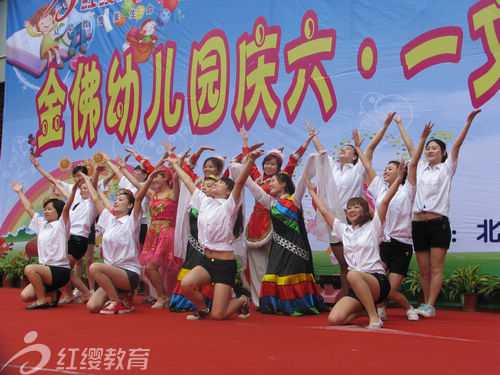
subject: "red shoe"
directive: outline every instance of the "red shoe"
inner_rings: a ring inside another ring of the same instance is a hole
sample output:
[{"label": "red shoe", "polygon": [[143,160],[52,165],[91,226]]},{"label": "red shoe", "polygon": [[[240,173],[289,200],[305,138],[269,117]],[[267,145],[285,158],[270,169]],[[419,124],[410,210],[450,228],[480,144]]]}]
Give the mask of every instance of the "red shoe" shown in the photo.
[{"label": "red shoe", "polygon": [[127,303],[120,300],[115,300],[117,301],[109,301],[105,304],[104,308],[100,310],[100,314],[104,314],[108,315],[113,314],[120,314],[127,313],[133,311],[133,307],[129,306]]}]

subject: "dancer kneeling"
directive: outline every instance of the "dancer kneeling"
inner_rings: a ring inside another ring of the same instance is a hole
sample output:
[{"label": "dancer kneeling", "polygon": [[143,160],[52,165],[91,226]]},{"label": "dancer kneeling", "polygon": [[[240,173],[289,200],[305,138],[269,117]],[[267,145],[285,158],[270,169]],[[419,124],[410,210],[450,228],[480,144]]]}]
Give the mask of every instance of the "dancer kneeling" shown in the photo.
[{"label": "dancer kneeling", "polygon": [[343,223],[330,212],[315,192],[315,187],[310,180],[306,179],[309,190],[314,202],[328,224],[332,229],[332,234],[341,239],[344,245],[344,253],[348,268],[347,278],[351,286],[348,295],[341,298],[332,309],[328,318],[330,324],[335,325],[346,324],[359,317],[368,315],[369,319],[368,328],[381,328],[383,324],[378,315],[375,304],[380,303],[386,299],[390,290],[390,285],[381,261],[379,253],[379,243],[383,237],[385,219],[389,203],[402,181],[407,164],[402,161],[398,169],[397,177],[388,190],[384,198],[375,212],[373,219],[371,218],[367,201],[362,198],[353,198],[348,201],[346,215],[350,224]]},{"label": "dancer kneeling", "polygon": [[[123,189],[119,190],[116,195],[114,205],[112,205],[101,191],[97,192],[90,182],[89,178],[85,176],[90,196],[94,202],[100,215],[96,225],[103,234],[102,241],[102,250],[104,263],[93,263],[89,271],[99,285],[98,289],[91,297],[87,304],[89,312],[105,314],[127,313],[133,311],[132,301],[134,292],[138,285],[141,268],[138,258],[137,246],[141,224],[141,204],[149,184],[145,184],[137,194],[135,200],[131,191]],[[159,171],[149,176],[148,180],[152,179]],[[119,294],[125,295],[129,298],[120,298]]]},{"label": "dancer kneeling", "polygon": [[182,280],[181,287],[185,295],[196,307],[197,311],[186,318],[190,321],[209,317],[209,311],[204,302],[202,293],[197,289],[212,282],[215,284],[212,308],[212,318],[218,320],[229,319],[236,311],[242,319],[249,316],[249,299],[245,296],[230,300],[231,292],[237,270],[236,258],[233,249],[233,242],[241,233],[243,229],[240,198],[242,189],[255,159],[262,155],[263,149],[252,152],[241,173],[235,181],[224,178],[219,179],[210,189],[210,198],[197,188],[190,177],[182,169],[178,159],[168,159],[173,167],[192,195],[190,206],[198,210],[198,243],[203,247],[205,254],[200,264],[187,273]]},{"label": "dancer kneeling", "polygon": [[[67,257],[68,241],[70,230],[69,210],[73,202],[78,185],[74,185],[70,196],[66,204],[58,199],[49,199],[43,204],[44,218],[35,212],[33,206],[23,192],[23,185],[13,181],[10,185],[18,195],[25,210],[31,218],[29,228],[37,234],[38,264],[30,264],[25,267],[24,272],[30,283],[21,293],[21,299],[26,302],[36,301],[25,308],[28,310],[43,309],[56,306],[61,293],[57,290],[67,284],[70,278],[71,268]],[[50,304],[45,300],[48,294],[52,296]]]}]

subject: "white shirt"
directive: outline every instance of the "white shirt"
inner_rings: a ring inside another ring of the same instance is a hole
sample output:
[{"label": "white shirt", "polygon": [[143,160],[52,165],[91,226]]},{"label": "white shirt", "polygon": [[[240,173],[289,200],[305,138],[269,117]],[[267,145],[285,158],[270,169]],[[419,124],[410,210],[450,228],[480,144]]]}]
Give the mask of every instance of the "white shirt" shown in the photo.
[{"label": "white shirt", "polygon": [[130,215],[126,215],[118,219],[105,208],[99,218],[97,225],[103,234],[102,243],[103,260],[107,264],[131,271],[140,275],[141,269],[138,257],[138,245],[140,226],[140,219],[135,222],[133,213]]},{"label": "white shirt", "polygon": [[[141,224],[147,224],[147,215],[149,207],[149,202],[151,201],[149,199],[146,195],[141,203]],[[118,188],[120,188],[129,189],[134,195],[135,196],[138,189],[124,176],[122,176],[118,184]]]},{"label": "white shirt", "polygon": [[[387,212],[384,233],[384,242],[390,242],[390,237],[406,244],[412,244],[412,228],[411,224],[412,216],[412,209],[415,197],[416,188],[406,181],[404,185],[400,185],[395,195],[391,200]],[[373,194],[375,201],[375,209],[379,207],[388,190],[389,186],[381,177],[376,176],[368,187],[368,191]]]},{"label": "white shirt", "polygon": [[455,173],[458,161],[452,162],[449,156],[446,161],[430,168],[428,161],[419,161],[417,168],[417,189],[415,201],[413,208],[413,213],[428,212],[448,216],[449,212],[449,199],[452,179]]},{"label": "white shirt", "polygon": [[385,273],[380,257],[379,246],[383,236],[384,226],[380,221],[376,212],[374,218],[360,226],[352,227],[351,225],[343,223],[336,218],[333,225],[332,234],[343,241],[344,255],[345,259],[348,265],[348,270],[355,270],[370,273]]},{"label": "white shirt", "polygon": [[196,189],[193,194],[190,201],[190,206],[199,210],[198,221],[198,240],[201,246],[208,249],[216,251],[233,251],[233,241],[234,243],[233,229],[237,216],[238,210],[241,204],[235,202],[232,194],[226,199],[216,199],[211,197],[207,197],[201,190]]},{"label": "white shirt", "polygon": [[[70,194],[71,194],[74,184],[70,184],[64,181],[58,180],[61,186]],[[82,199],[80,192],[80,189],[78,188],[75,193],[75,196],[73,201],[73,205],[81,201]],[[62,195],[61,191],[60,190],[56,188],[56,194],[58,194]]]},{"label": "white shirt", "polygon": [[351,198],[358,197],[362,197],[364,182],[366,179],[367,173],[361,162],[355,164],[349,163],[345,164],[343,168],[340,162],[329,157],[330,165],[332,169],[333,175],[338,191],[341,204],[344,210],[347,209],[347,203]]},{"label": "white shirt", "polygon": [[49,223],[37,213],[35,213],[31,220],[29,227],[32,230],[37,234],[38,258],[39,264],[43,265],[70,268],[70,264],[67,257],[69,232],[70,232],[70,221],[65,223],[62,214],[58,220]]},{"label": "white shirt", "polygon": [[98,214],[98,212],[92,199],[82,199],[78,203],[74,203],[70,210],[70,218],[71,226],[70,235],[76,235],[81,236],[86,238],[90,235],[91,227],[95,220]]}]

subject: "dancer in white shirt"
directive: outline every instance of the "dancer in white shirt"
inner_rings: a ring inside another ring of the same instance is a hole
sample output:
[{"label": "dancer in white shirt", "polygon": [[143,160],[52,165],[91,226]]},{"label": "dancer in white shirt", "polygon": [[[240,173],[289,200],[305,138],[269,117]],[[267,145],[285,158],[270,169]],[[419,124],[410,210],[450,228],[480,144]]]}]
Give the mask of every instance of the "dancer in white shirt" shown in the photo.
[{"label": "dancer in white shirt", "polygon": [[[353,145],[345,145],[339,150],[338,160],[329,157],[330,165],[338,193],[339,203],[344,211],[347,207],[347,203],[351,197],[362,197],[364,184],[366,177],[366,172],[362,164],[358,163],[359,159],[357,152]],[[330,236],[330,246],[335,257],[339,264],[341,273],[342,291],[346,294],[349,288],[349,285],[346,278],[348,267],[343,254],[343,245],[340,239]],[[387,128],[395,116],[395,112],[390,112],[387,116],[381,128],[366,147],[365,154],[368,160],[372,159],[373,152],[382,139]],[[325,150],[319,139],[315,136],[312,141],[318,152]],[[315,129],[306,121],[310,135],[314,135]],[[328,186],[318,186],[319,189],[328,189]]]},{"label": "dancer in white shirt", "polygon": [[[448,217],[449,211],[451,182],[456,170],[460,148],[475,117],[482,110],[478,109],[471,112],[468,116],[466,123],[453,144],[450,155],[446,152],[446,144],[438,139],[432,139],[427,142],[425,154],[427,160],[419,162],[417,168],[417,190],[413,210],[414,216],[412,224],[413,243],[417,261],[419,266],[422,286],[425,301],[416,311],[424,317],[434,317],[436,313],[434,306],[441,289],[444,263],[451,240],[451,230]],[[411,155],[415,154],[415,148],[402,123],[401,118],[395,118],[406,145]]]},{"label": "dancer in white shirt", "polygon": [[[383,240],[380,245],[380,256],[385,268],[389,271],[388,277],[390,282],[391,288],[388,299],[392,300],[405,309],[407,316],[409,320],[418,320],[418,314],[409,303],[406,297],[398,291],[400,285],[407,273],[412,254],[412,240],[411,231],[412,209],[415,197],[416,187],[416,169],[424,147],[425,142],[433,127],[429,122],[424,128],[418,145],[408,166],[407,174],[389,205],[387,213]],[[377,175],[370,162],[365,156],[360,147],[362,142],[356,131],[353,133],[356,149],[363,164],[368,174],[367,180],[368,190],[374,197],[376,208],[380,205],[390,185],[395,182],[400,161],[390,161],[384,171],[383,179]],[[387,319],[384,302],[378,308],[379,317],[383,320]]]},{"label": "dancer in white shirt", "polygon": [[187,317],[188,321],[207,318],[209,314],[201,292],[196,288],[214,282],[214,296],[212,306],[212,318],[217,320],[228,319],[237,311],[242,319],[249,316],[249,299],[245,296],[230,300],[231,292],[237,270],[236,262],[233,245],[235,238],[239,236],[243,230],[243,223],[238,220],[241,203],[240,198],[243,187],[253,165],[255,159],[263,154],[263,150],[251,152],[245,166],[235,182],[229,179],[221,178],[210,188],[210,198],[195,186],[191,178],[182,170],[178,159],[169,159],[171,164],[192,195],[190,205],[198,210],[198,242],[204,248],[205,254],[201,264],[193,268],[182,280],[181,286],[185,296],[196,306],[197,311]]},{"label": "dancer in white shirt", "polygon": [[[60,296],[58,289],[67,284],[70,278],[71,269],[67,254],[67,250],[70,227],[69,212],[78,188],[76,183],[66,204],[58,199],[49,199],[43,204],[44,218],[35,212],[32,204],[23,192],[23,185],[13,181],[9,184],[18,195],[25,210],[31,218],[30,228],[37,234],[38,260],[40,264],[30,264],[25,267],[24,272],[30,283],[21,293],[21,299],[26,302],[36,301],[25,308],[28,310],[43,309],[57,306],[57,302]],[[51,296],[51,303],[47,302],[46,296]]]},{"label": "dancer in white shirt", "polygon": [[350,199],[347,204],[346,216],[350,224],[343,223],[330,212],[315,191],[315,187],[310,180],[306,178],[311,197],[328,224],[332,229],[332,233],[343,242],[345,260],[348,265],[347,279],[351,287],[347,295],[343,297],[338,301],[330,312],[328,320],[333,325],[346,324],[360,316],[368,315],[369,319],[368,329],[382,328],[383,324],[378,315],[375,305],[385,300],[390,290],[390,285],[379,255],[379,243],[383,235],[385,221],[388,205],[402,181],[406,164],[401,161],[398,171],[397,178],[390,187],[376,211],[373,220],[370,216],[368,202],[362,198],[358,197]]},{"label": "dancer in white shirt", "polygon": [[[102,250],[104,263],[93,263],[89,270],[100,287],[91,297],[87,304],[89,312],[105,314],[127,313],[133,311],[132,300],[134,292],[138,285],[141,268],[138,257],[138,244],[141,221],[141,204],[151,180],[161,171],[157,171],[149,176],[146,184],[140,189],[135,198],[130,190],[120,189],[116,195],[114,205],[110,203],[103,193],[95,190],[87,176],[84,177],[86,181],[90,196],[94,202],[100,215],[97,226],[103,234],[102,243]],[[129,298],[120,298],[120,294],[126,294]]]}]

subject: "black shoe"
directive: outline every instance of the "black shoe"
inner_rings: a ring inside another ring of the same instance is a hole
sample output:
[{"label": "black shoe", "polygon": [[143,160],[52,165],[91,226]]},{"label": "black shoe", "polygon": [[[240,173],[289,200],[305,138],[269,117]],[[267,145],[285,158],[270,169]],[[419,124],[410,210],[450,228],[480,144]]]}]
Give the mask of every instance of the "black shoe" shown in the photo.
[{"label": "black shoe", "polygon": [[49,307],[54,308],[52,307],[57,307],[59,300],[62,295],[62,292],[58,290],[57,289],[55,299],[52,299],[50,303],[49,302]]},{"label": "black shoe", "polygon": [[50,307],[48,302],[46,302],[40,305],[35,302],[34,303],[30,305],[25,308],[27,310],[45,309],[48,309]]}]

